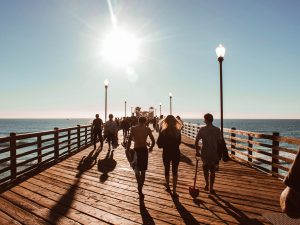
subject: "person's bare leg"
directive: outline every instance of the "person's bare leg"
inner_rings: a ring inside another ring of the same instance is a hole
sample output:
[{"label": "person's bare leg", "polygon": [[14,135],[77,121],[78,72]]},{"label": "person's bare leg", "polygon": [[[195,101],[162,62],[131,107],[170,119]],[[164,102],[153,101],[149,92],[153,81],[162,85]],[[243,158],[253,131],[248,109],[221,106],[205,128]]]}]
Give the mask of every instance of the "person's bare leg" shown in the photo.
[{"label": "person's bare leg", "polygon": [[176,173],[176,175],[173,174],[173,194],[174,196],[178,196],[176,190],[178,177]]},{"label": "person's bare leg", "polygon": [[166,186],[166,190],[169,191],[170,191],[169,181],[170,177],[169,174],[165,173]]},{"label": "person's bare leg", "polygon": [[141,171],[140,178],[140,192],[142,195],[142,190],[145,180],[145,175],[146,171]]},{"label": "person's bare leg", "polygon": [[135,171],[135,175],[137,183],[138,189],[139,192],[140,190],[140,182],[141,184],[140,179],[140,172],[139,171]]},{"label": "person's bare leg", "polygon": [[213,193],[214,192],[213,185],[214,187],[215,175],[215,171],[214,171],[210,173],[210,192]]},{"label": "person's bare leg", "polygon": [[209,171],[207,170],[202,171],[204,172],[204,176],[206,184],[205,186],[205,190],[207,191],[209,186]]}]

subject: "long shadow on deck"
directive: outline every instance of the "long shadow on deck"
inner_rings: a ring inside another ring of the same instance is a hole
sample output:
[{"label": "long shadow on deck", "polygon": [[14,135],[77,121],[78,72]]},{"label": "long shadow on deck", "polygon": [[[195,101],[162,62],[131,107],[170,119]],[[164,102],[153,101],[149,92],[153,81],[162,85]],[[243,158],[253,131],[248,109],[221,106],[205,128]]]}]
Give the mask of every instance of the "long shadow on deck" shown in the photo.
[{"label": "long shadow on deck", "polygon": [[191,159],[185,155],[181,153],[180,154],[180,162],[182,162],[186,163],[190,165],[194,165]]},{"label": "long shadow on deck", "polygon": [[96,163],[97,159],[102,149],[101,147],[90,152],[88,156],[83,156],[78,166],[77,167],[78,172],[76,175],[76,180],[74,183],[56,203],[51,209],[50,213],[48,217],[52,224],[59,224],[59,220],[68,213],[69,209],[70,209],[73,202],[76,191],[78,187],[78,184],[82,175],[85,171],[87,171],[93,167]]},{"label": "long shadow on deck", "polygon": [[229,215],[236,219],[240,224],[259,225],[264,224],[262,223],[256,219],[252,219],[250,218],[240,210],[227,201],[221,198],[219,195],[215,194],[212,196],[213,195],[209,195],[209,198],[214,202],[220,207],[224,209],[228,214]]},{"label": "long shadow on deck", "polygon": [[108,173],[114,170],[116,166],[117,163],[115,159],[113,158],[114,150],[108,150],[107,154],[105,158],[101,160],[99,158],[98,163],[98,171],[102,173],[102,175],[100,177],[100,182],[103,183],[108,179]]},{"label": "long shadow on deck", "polygon": [[155,223],[152,217],[149,213],[146,207],[145,206],[144,201],[142,200],[140,200],[140,213],[142,217],[143,224],[152,225],[156,224]]},{"label": "long shadow on deck", "polygon": [[173,201],[177,210],[179,213],[185,224],[193,225],[200,224],[194,217],[180,202],[178,197],[174,197],[171,195]]}]

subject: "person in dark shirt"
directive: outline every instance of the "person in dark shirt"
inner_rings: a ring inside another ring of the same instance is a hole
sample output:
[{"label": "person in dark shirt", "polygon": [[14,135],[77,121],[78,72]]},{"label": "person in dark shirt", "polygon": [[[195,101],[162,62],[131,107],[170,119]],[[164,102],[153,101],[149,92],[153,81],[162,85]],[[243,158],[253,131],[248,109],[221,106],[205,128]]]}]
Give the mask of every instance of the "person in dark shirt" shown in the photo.
[{"label": "person in dark shirt", "polygon": [[96,149],[96,146],[97,138],[99,138],[101,145],[102,148],[103,146],[103,142],[102,133],[103,123],[101,119],[99,118],[99,114],[96,114],[96,118],[93,120],[92,127],[93,140],[94,144],[94,149]]},{"label": "person in dark shirt", "polygon": [[166,189],[169,193],[170,190],[169,181],[170,164],[172,163],[173,185],[173,196],[178,197],[176,190],[177,183],[178,177],[178,170],[180,158],[180,151],[179,146],[181,143],[181,124],[173,115],[168,115],[161,123],[161,130],[157,142],[159,148],[163,148],[163,162],[165,170]]},{"label": "person in dark shirt", "polygon": [[300,218],[300,148],[299,150],[287,176],[286,176],[284,180],[284,184],[287,186],[281,194],[280,199],[280,204],[282,209],[289,217],[294,218]]}]

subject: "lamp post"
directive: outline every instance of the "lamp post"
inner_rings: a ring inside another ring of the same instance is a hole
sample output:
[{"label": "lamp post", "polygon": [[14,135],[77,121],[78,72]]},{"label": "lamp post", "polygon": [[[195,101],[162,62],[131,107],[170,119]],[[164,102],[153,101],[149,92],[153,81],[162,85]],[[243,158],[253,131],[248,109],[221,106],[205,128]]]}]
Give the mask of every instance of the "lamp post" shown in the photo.
[{"label": "lamp post", "polygon": [[161,115],[161,111],[162,103],[160,103],[160,117]]},{"label": "lamp post", "polygon": [[133,107],[131,107],[131,117],[133,112]]},{"label": "lamp post", "polygon": [[105,123],[107,119],[107,92],[109,81],[107,80],[104,81],[105,91]]},{"label": "lamp post", "polygon": [[125,99],[125,118],[126,116],[126,107],[127,101]]},{"label": "lamp post", "polygon": [[224,59],[225,53],[225,49],[221,44],[216,48],[216,52],[218,59],[220,67],[220,109],[221,125],[221,132],[223,136],[223,95],[222,78],[222,63]]},{"label": "lamp post", "polygon": [[172,115],[172,93],[170,91],[169,95],[170,99],[170,115]]},{"label": "lamp post", "polygon": [[156,111],[157,109],[155,107],[155,111],[154,115],[156,118]]}]

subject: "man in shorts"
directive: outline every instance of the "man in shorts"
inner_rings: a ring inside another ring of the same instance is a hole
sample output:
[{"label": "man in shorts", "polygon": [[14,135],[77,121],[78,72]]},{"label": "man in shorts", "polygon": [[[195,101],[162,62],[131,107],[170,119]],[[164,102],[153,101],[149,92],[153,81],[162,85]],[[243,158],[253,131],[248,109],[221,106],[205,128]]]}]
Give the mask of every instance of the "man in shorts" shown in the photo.
[{"label": "man in shorts", "polygon": [[113,114],[109,114],[109,119],[104,125],[104,133],[105,137],[107,140],[109,148],[109,150],[111,150],[111,146],[115,146],[116,139],[118,132],[118,128],[117,124],[113,119]]},{"label": "man in shorts", "polygon": [[[135,174],[137,182],[140,199],[143,199],[144,197],[142,190],[144,183],[145,179],[145,175],[148,165],[148,152],[152,151],[155,144],[155,140],[152,133],[150,128],[146,127],[146,118],[144,117],[140,117],[138,121],[138,125],[135,126],[131,128],[130,136],[129,137],[127,147],[127,151],[129,151],[131,145],[131,141],[134,141],[134,148],[136,161],[134,167]],[[149,151],[147,147],[147,138],[150,137],[151,141],[151,145],[149,149]]]},{"label": "man in shorts", "polygon": [[93,121],[92,125],[93,141],[94,145],[94,149],[96,149],[96,146],[97,138],[99,138],[101,145],[102,148],[103,146],[103,142],[102,133],[103,123],[101,119],[99,118],[99,114],[95,114],[97,115],[94,117],[96,117]]},{"label": "man in shorts", "polygon": [[[220,129],[216,127],[212,124],[213,120],[213,116],[208,113],[204,115],[204,123],[206,123],[206,126],[200,128],[196,137],[195,145],[196,151],[196,156],[200,156],[203,163],[204,178],[206,183],[205,188],[206,191],[210,190],[210,193],[214,193],[213,187],[215,179],[215,173],[219,163],[218,147],[218,143],[221,143],[222,137]],[[198,144],[200,139],[202,139],[202,146],[201,151]]]}]

